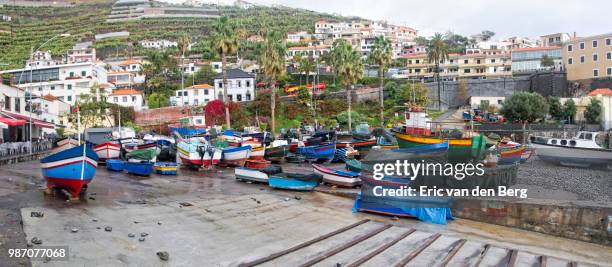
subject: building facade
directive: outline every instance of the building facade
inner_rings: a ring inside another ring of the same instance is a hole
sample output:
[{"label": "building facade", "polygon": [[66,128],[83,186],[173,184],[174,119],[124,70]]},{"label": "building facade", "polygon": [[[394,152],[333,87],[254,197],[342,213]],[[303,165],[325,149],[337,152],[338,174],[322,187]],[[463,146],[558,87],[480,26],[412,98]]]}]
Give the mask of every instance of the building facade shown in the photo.
[{"label": "building facade", "polygon": [[562,55],[565,67],[567,71],[567,79],[571,81],[576,81],[612,77],[612,33],[605,34],[581,38],[575,38],[563,44]]},{"label": "building facade", "polygon": [[[440,63],[440,77],[442,80],[453,81],[460,79],[492,79],[508,77],[512,77],[510,52],[501,50],[484,50],[480,53],[466,54],[449,54],[448,59]],[[433,81],[435,70],[435,64],[429,62],[426,53],[420,53],[418,54],[409,54],[402,57],[405,60],[407,69],[404,74],[407,78],[425,81]]]},{"label": "building facade", "polygon": [[[550,47],[541,47],[521,48],[513,49],[511,54],[512,64],[512,72],[515,74],[527,74],[540,71],[549,70],[563,70],[563,61],[561,53],[561,47],[557,46],[552,46]],[[542,66],[543,57],[547,57],[552,60],[553,66]]]},{"label": "building facade", "polygon": [[125,107],[133,107],[135,111],[142,110],[145,105],[144,100],[143,94],[142,92],[132,88],[126,88],[120,89],[113,90],[113,92],[107,96],[107,102],[119,105]]},{"label": "building facade", "polygon": [[216,95],[215,92],[215,87],[208,84],[197,84],[199,85],[194,85],[181,90],[176,90],[175,95],[169,99],[172,106],[191,106],[206,105],[210,101],[214,100]]},{"label": "building facade", "polygon": [[[254,99],[256,94],[255,89],[255,76],[244,71],[240,69],[227,69],[228,84],[227,93],[230,101],[240,102],[243,101],[250,101]],[[214,88],[217,95],[217,98],[223,100],[223,82],[222,75],[217,75],[214,81]]]}]

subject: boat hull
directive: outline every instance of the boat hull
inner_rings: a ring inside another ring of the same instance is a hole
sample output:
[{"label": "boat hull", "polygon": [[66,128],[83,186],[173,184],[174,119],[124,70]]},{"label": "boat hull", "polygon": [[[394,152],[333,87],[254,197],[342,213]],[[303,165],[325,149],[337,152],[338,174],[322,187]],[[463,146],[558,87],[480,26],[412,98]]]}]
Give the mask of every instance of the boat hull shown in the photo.
[{"label": "boat hull", "polygon": [[118,144],[111,142],[108,142],[94,146],[93,150],[95,151],[99,158],[100,163],[105,163],[107,160],[112,159],[116,159],[120,157],[121,146]]},{"label": "boat hull", "polygon": [[255,182],[268,183],[268,174],[259,170],[248,168],[243,167],[239,167],[234,169],[235,173],[235,176],[237,180],[249,181]]},{"label": "boat hull", "polygon": [[[197,144],[192,144],[184,142],[179,142],[177,149],[177,153],[182,165],[189,167],[197,168],[202,167],[207,167],[212,165],[216,165],[220,163],[222,155],[222,151],[219,149],[215,149],[210,151],[206,151],[203,156],[198,152],[197,147],[201,145]],[[212,156],[210,155],[212,151]]]},{"label": "boat hull", "polygon": [[124,170],[124,162],[120,160],[112,159],[110,159],[106,161],[106,166],[107,170],[113,171],[120,172]]},{"label": "boat hull", "polygon": [[266,148],[265,154],[265,158],[269,160],[280,160],[284,158],[288,154],[289,150],[289,145],[283,145],[275,147],[270,147]]},{"label": "boat hull", "polygon": [[330,160],[330,161],[334,158],[336,149],[335,143],[332,144],[313,146],[302,147],[297,149],[297,153],[305,156],[306,160]]},{"label": "boat hull", "polygon": [[162,175],[176,175],[177,173],[177,164],[173,162],[156,162],[153,167],[155,173]]},{"label": "boat hull", "polygon": [[501,165],[509,164],[513,164],[521,161],[523,154],[525,151],[525,147],[521,145],[518,145],[514,146],[501,146],[496,149],[499,149],[499,153],[498,164],[503,164]]},{"label": "boat hull", "polygon": [[264,146],[261,146],[257,147],[253,147],[251,148],[250,157],[252,159],[263,159],[265,155],[265,150],[266,150]]},{"label": "boat hull", "polygon": [[249,157],[251,146],[247,145],[247,146],[227,148],[223,150],[223,154],[221,162],[222,165],[227,166],[241,167],[244,166],[246,161]]},{"label": "boat hull", "polygon": [[150,176],[150,175],[153,171],[153,163],[151,162],[125,162],[124,167],[127,173],[140,176]]},{"label": "boat hull", "polygon": [[[482,158],[484,154],[486,143],[483,136],[478,136],[471,138],[448,139],[449,144],[448,153],[448,159],[452,162],[460,162],[469,161]],[[422,145],[437,144],[447,140],[436,137],[417,136],[408,134],[395,133],[399,148],[413,148]]]},{"label": "boat hull", "polygon": [[323,182],[344,187],[354,187],[361,184],[361,180],[358,173],[347,171],[336,170],[325,167],[317,164],[313,164],[313,168],[315,173],[322,176]]},{"label": "boat hull", "polygon": [[304,181],[292,179],[288,179],[271,176],[268,180],[269,186],[273,188],[301,191],[312,191],[319,183],[312,181]]},{"label": "boat hull", "polygon": [[91,148],[84,145],[75,147],[58,152],[41,159],[42,174],[46,181],[48,189],[59,188],[67,189],[73,198],[77,198],[83,187],[92,181],[96,172],[98,158],[96,154]]},{"label": "boat hull", "polygon": [[532,145],[535,150],[536,155],[542,160],[551,163],[564,166],[571,167],[587,168],[592,167],[606,168],[608,165],[612,164],[612,151],[589,149],[575,148],[547,145],[534,143]]}]

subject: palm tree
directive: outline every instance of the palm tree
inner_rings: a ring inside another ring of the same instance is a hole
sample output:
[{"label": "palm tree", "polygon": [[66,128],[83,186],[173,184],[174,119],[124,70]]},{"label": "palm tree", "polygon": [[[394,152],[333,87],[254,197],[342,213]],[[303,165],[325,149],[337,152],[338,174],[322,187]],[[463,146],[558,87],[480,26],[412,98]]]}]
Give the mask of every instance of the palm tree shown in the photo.
[{"label": "palm tree", "polygon": [[227,93],[228,82],[227,79],[227,55],[236,53],[238,49],[238,39],[236,33],[236,26],[225,16],[221,16],[213,26],[214,33],[213,34],[213,47],[217,54],[220,56],[222,64],[223,93],[223,98],[225,105],[226,125],[228,129],[231,128],[229,108],[229,101]]},{"label": "palm tree", "polygon": [[334,68],[341,79],[342,84],[344,85],[346,89],[348,108],[348,123],[349,131],[352,131],[351,102],[351,88],[363,75],[363,65],[360,53],[354,49],[347,41],[342,40],[335,43],[332,49],[333,56],[332,54]]},{"label": "palm tree", "polygon": [[427,52],[427,57],[430,64],[434,63],[435,67],[434,71],[435,75],[435,80],[437,81],[438,93],[438,109],[441,110],[441,99],[440,76],[440,70],[439,66],[441,62],[443,62],[448,59],[449,49],[447,44],[444,39],[443,35],[440,33],[436,33],[428,43]]},{"label": "palm tree", "polygon": [[309,74],[315,71],[316,69],[316,65],[314,60],[312,56],[310,56],[302,58],[300,65],[300,71],[305,73],[306,77],[306,86],[308,86]]},{"label": "palm tree", "polygon": [[380,118],[380,122],[382,128],[384,125],[384,73],[386,68],[392,61],[392,49],[390,41],[383,36],[379,36],[375,38],[373,47],[368,57],[369,61],[379,67],[379,73],[380,85],[379,96]]},{"label": "palm tree", "polygon": [[[183,63],[183,59],[184,61],[185,54],[188,50],[191,44],[191,39],[188,35],[184,34],[185,35],[182,35],[178,38],[177,43],[178,49],[181,54],[181,66]],[[181,67],[181,89],[184,89],[184,72],[182,69],[182,65]]]},{"label": "palm tree", "polygon": [[286,46],[283,39],[277,31],[271,31],[267,34],[265,42],[261,44],[258,60],[262,71],[271,84],[271,131],[273,136],[275,136],[275,130],[276,124],[275,117],[276,97],[275,99],[276,89],[276,80],[286,72],[285,62]]}]

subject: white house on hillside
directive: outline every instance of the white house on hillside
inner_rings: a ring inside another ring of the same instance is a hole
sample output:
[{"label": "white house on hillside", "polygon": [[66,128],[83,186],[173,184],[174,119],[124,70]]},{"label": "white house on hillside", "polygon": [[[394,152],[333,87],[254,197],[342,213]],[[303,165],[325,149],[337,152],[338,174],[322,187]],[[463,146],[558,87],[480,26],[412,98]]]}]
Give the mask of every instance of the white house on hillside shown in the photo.
[{"label": "white house on hillside", "polygon": [[210,101],[215,100],[215,88],[208,84],[198,84],[186,88],[182,90],[178,90],[175,92],[175,96],[171,97],[170,100],[171,104],[175,106],[191,106],[206,105]]},{"label": "white house on hillside", "polygon": [[[228,85],[228,97],[230,101],[240,102],[243,101],[252,101],[255,97],[255,79],[254,75],[248,73],[240,69],[227,69]],[[217,93],[218,99],[223,99],[223,83],[222,74],[216,76],[214,83],[215,92]]]},{"label": "white house on hillside", "polygon": [[109,94],[107,98],[107,102],[117,104],[124,107],[133,107],[136,112],[144,108],[144,98],[142,92],[132,88],[126,88],[124,89],[118,89],[114,90],[111,94]]}]

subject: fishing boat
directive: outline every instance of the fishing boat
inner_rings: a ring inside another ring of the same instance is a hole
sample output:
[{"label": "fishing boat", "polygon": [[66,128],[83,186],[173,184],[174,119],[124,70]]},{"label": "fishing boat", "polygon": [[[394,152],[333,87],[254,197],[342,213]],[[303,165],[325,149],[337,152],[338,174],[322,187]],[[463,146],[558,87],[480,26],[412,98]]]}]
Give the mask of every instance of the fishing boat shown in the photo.
[{"label": "fishing boat", "polygon": [[121,146],[116,142],[111,141],[100,144],[94,146],[93,149],[95,151],[99,158],[100,163],[105,163],[107,160],[112,159],[116,159],[120,157],[121,150]]},{"label": "fishing boat", "polygon": [[55,153],[41,159],[42,174],[46,181],[46,192],[50,193],[52,189],[56,188],[68,190],[72,198],[77,198],[82,191],[93,179],[96,172],[98,157],[91,147],[84,144]]},{"label": "fishing boat", "polygon": [[185,166],[198,168],[201,167],[207,167],[219,164],[221,160],[222,156],[222,150],[215,148],[211,146],[205,141],[198,138],[192,138],[188,140],[183,140],[178,143],[177,147],[177,151],[181,164],[185,165]]},{"label": "fishing boat", "polygon": [[255,169],[263,169],[269,166],[271,162],[262,159],[256,160],[258,159],[247,159],[245,163],[245,167]]},{"label": "fishing boat", "polygon": [[359,173],[348,171],[338,170],[330,168],[317,164],[312,164],[315,173],[322,176],[323,182],[335,185],[346,187],[353,187],[361,184],[361,180],[359,177]]},{"label": "fishing boat", "polygon": [[225,166],[231,166],[240,167],[244,165],[249,156],[251,149],[250,144],[245,146],[237,147],[230,147],[223,149],[221,164]]},{"label": "fishing boat", "polygon": [[298,163],[296,164],[304,163],[306,159],[306,157],[305,156],[291,153],[289,153],[286,157],[286,162],[291,163]]},{"label": "fishing boat", "polygon": [[127,150],[125,151],[129,152],[136,150],[147,149],[155,150],[157,155],[157,142],[155,141],[146,141],[135,139],[123,144],[123,147]]},{"label": "fishing boat", "polygon": [[250,156],[251,159],[258,159],[262,160],[264,158],[265,154],[265,150],[266,150],[265,146],[258,145],[260,146],[253,146],[251,147]]},{"label": "fishing boat", "polygon": [[124,164],[124,168],[127,173],[140,176],[150,176],[150,175],[153,171],[153,167],[154,163],[149,161],[136,162],[134,161],[126,161]]},{"label": "fishing boat", "polygon": [[177,173],[177,164],[174,162],[156,162],[153,166],[155,173],[163,175],[176,175]]},{"label": "fishing boat", "polygon": [[264,157],[268,160],[275,161],[280,161],[286,157],[289,152],[289,146],[288,141],[284,140],[275,140],[269,145],[271,146],[266,147],[265,153]]},{"label": "fishing boat", "polygon": [[336,142],[336,148],[346,147],[350,146],[359,151],[365,151],[370,149],[377,144],[377,140],[374,138],[366,140],[340,141]]},{"label": "fishing boat", "polygon": [[359,173],[362,171],[362,165],[360,161],[356,159],[352,159],[345,162],[345,168],[349,171]]},{"label": "fishing boat", "polygon": [[59,152],[68,149],[76,147],[80,145],[78,140],[68,137],[69,138],[65,138],[56,142],[56,145],[52,152]]},{"label": "fishing boat", "polygon": [[362,170],[372,171],[375,164],[395,164],[397,161],[411,163],[446,163],[448,160],[448,153],[449,145],[447,141],[439,143],[417,146],[410,148],[404,148],[384,149],[376,147],[371,150],[367,156],[360,161],[360,166]]},{"label": "fishing boat", "polygon": [[301,155],[305,156],[306,160],[312,160],[316,161],[321,160],[331,161],[334,157],[336,148],[336,143],[331,143],[329,144],[319,145],[300,147],[297,150],[297,154],[301,154]]},{"label": "fishing boat", "polygon": [[256,182],[268,183],[269,175],[277,174],[282,172],[282,168],[280,166],[276,166],[270,165],[265,168],[261,169],[255,169],[243,167],[239,167],[234,169],[236,179],[238,180]]},{"label": "fishing boat", "polygon": [[604,147],[603,141],[599,139],[600,133],[596,132],[580,131],[572,138],[556,138],[532,137],[531,142],[533,147],[536,151],[536,155],[542,160],[547,162],[564,166],[585,168],[594,167],[601,167],[605,168],[612,163],[612,150]]},{"label": "fishing boat", "polygon": [[120,172],[124,170],[124,161],[117,159],[108,159],[106,162],[106,166],[107,170]]},{"label": "fishing boat", "polygon": [[322,179],[321,175],[312,173],[311,174],[291,173],[279,173],[275,174],[269,175],[268,183],[270,187],[274,188],[291,190],[304,191],[311,191],[320,183]]},{"label": "fishing boat", "polygon": [[521,161],[526,148],[520,144],[507,144],[505,145],[499,144],[490,148],[490,149],[498,152],[498,159],[497,164],[513,164]]},{"label": "fishing boat", "polygon": [[444,138],[432,136],[418,136],[409,134],[395,133],[400,148],[412,148],[418,146],[432,144],[437,144],[446,141],[448,141],[449,146],[448,155],[449,160],[453,162],[458,162],[481,159],[484,154],[486,142],[483,135],[474,136],[470,138]]}]

